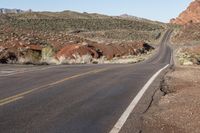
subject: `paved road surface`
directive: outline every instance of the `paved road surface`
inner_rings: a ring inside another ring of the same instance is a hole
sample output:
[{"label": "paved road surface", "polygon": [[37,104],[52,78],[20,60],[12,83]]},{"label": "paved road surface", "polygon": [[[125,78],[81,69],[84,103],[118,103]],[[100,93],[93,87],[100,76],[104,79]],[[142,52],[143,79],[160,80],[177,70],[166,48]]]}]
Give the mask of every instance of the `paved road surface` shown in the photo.
[{"label": "paved road surface", "polygon": [[63,66],[38,66],[0,65],[0,132],[3,133],[106,133],[110,131],[118,120],[127,107],[148,80],[159,70],[170,63],[172,51],[167,44],[170,36],[170,30],[164,36],[158,53],[150,59],[144,62],[136,64],[114,65],[85,65]]}]

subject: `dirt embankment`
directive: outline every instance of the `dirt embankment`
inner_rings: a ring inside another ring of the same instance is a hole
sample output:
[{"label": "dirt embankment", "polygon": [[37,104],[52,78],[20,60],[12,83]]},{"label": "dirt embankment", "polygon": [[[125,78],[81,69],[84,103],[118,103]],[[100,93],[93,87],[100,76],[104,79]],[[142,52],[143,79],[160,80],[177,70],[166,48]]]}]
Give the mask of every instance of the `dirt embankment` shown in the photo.
[{"label": "dirt embankment", "polygon": [[177,64],[184,65],[200,65],[199,60],[200,62],[200,31],[200,24],[188,24],[184,26],[183,26],[178,29],[177,29],[173,32],[173,36],[172,36],[171,40],[173,44],[174,49],[176,58],[177,60]]},{"label": "dirt embankment", "polygon": [[143,42],[129,42],[117,44],[110,43],[112,44],[107,44],[91,43],[93,44],[84,43],[80,45],[81,44],[75,44],[67,45],[60,50],[56,55],[56,56],[58,60],[61,58],[70,59],[74,59],[78,56],[83,57],[81,56],[87,55],[91,57],[92,58],[98,59],[104,57],[108,60],[112,60],[113,58],[126,56],[133,55],[144,54],[149,51],[154,49],[153,48],[153,47]]},{"label": "dirt embankment", "polygon": [[200,114],[199,116],[200,108],[200,84],[199,86],[200,80],[200,70],[199,66],[200,56],[200,38],[199,40],[200,34],[199,30],[200,28],[200,24],[189,23],[175,30],[171,39],[173,45],[171,46],[174,48],[175,70],[168,73],[164,78],[164,80],[160,89],[164,92],[165,95],[161,97],[160,101],[154,101],[154,102],[149,109],[143,116],[143,129],[142,133],[200,133]]},{"label": "dirt embankment", "polygon": [[171,39],[173,44],[174,50],[175,62],[176,66],[174,71],[170,71],[164,78],[164,80],[160,89],[164,92],[165,95],[161,97],[160,101],[155,101],[151,106],[149,110],[144,114],[143,119],[143,133],[200,133],[200,118],[199,114],[200,110],[200,84],[199,86],[200,78],[200,70],[199,66],[200,56],[200,48],[199,44],[200,44],[198,36],[199,36],[199,24],[189,24],[182,27],[178,30],[174,32],[172,39]]},{"label": "dirt embankment", "polygon": [[[87,40],[81,40],[76,38],[74,39],[79,41],[77,42],[73,41],[73,42],[61,45],[47,46],[49,45],[43,44],[39,44],[36,39],[34,44],[24,42],[21,40],[6,42],[6,45],[0,45],[0,63],[42,63],[40,62],[51,63],[61,64],[64,63],[70,64],[77,63],[100,63],[99,59],[100,60],[111,60],[115,58],[120,58],[126,56],[136,56],[141,54],[145,54],[154,49],[154,48],[147,44],[143,42],[135,42],[115,43],[117,44],[112,43],[106,44],[94,42]],[[16,42],[12,44],[11,43],[11,42]]]},{"label": "dirt embankment", "polygon": [[197,24],[187,24],[183,26],[176,30],[175,29],[174,35],[172,39],[172,41],[176,44],[180,45],[183,44],[181,45],[185,44],[189,44],[193,43],[198,42],[200,41],[200,25],[199,23]]},{"label": "dirt embankment", "polygon": [[158,103],[154,103],[152,106],[144,116],[143,119],[144,119],[143,123],[144,129],[143,133],[199,133],[200,131],[200,114],[199,116],[200,108],[200,84],[199,86],[200,78],[200,68],[198,67],[178,67],[173,71],[168,73],[165,78],[164,82],[162,86],[162,91],[166,93],[166,95],[162,97]]}]

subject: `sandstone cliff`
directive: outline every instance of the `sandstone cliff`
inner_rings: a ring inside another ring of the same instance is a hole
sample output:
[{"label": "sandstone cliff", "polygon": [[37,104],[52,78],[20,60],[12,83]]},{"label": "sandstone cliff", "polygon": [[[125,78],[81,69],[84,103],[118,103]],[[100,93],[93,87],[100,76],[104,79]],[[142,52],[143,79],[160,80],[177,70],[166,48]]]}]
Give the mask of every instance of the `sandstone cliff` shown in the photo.
[{"label": "sandstone cliff", "polygon": [[171,19],[170,23],[183,25],[189,23],[200,23],[200,0],[194,0],[185,11],[184,11],[175,19]]}]

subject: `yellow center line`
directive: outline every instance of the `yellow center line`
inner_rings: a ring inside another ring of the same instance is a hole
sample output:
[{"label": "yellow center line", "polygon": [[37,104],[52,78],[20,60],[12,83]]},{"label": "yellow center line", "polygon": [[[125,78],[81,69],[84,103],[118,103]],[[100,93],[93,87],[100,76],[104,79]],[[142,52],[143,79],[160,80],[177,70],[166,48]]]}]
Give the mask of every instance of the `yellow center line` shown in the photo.
[{"label": "yellow center line", "polygon": [[10,103],[21,99],[25,97],[25,96],[38,90],[44,88],[51,86],[56,85],[68,80],[76,78],[87,75],[92,74],[98,73],[101,72],[108,70],[109,69],[97,69],[99,70],[95,70],[79,74],[69,77],[67,77],[63,79],[47,84],[40,86],[24,92],[8,97],[0,100],[0,106],[2,106]]},{"label": "yellow center line", "polygon": [[4,102],[0,103],[0,106],[6,105],[7,104],[18,100],[24,98],[22,97],[18,97],[11,99]]}]

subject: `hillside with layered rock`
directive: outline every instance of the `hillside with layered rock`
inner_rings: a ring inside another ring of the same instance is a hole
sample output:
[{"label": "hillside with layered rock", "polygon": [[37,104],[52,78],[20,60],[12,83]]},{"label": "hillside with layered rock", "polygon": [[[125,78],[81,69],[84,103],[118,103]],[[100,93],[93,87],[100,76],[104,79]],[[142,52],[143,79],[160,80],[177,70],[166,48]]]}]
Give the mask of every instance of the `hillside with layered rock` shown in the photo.
[{"label": "hillside with layered rock", "polygon": [[0,63],[33,63],[35,64],[43,62],[48,63],[62,63],[77,62],[77,60],[83,60],[83,56],[88,58],[86,62],[93,62],[98,63],[97,59],[111,60],[117,58],[130,55],[135,56],[147,53],[152,49],[147,43],[157,43],[165,30],[166,30],[166,24],[145,20],[138,20],[109,16],[94,13],[92,14],[86,13],[81,13],[70,11],[64,11],[62,12],[27,12],[14,14],[12,13],[0,14]]}]

